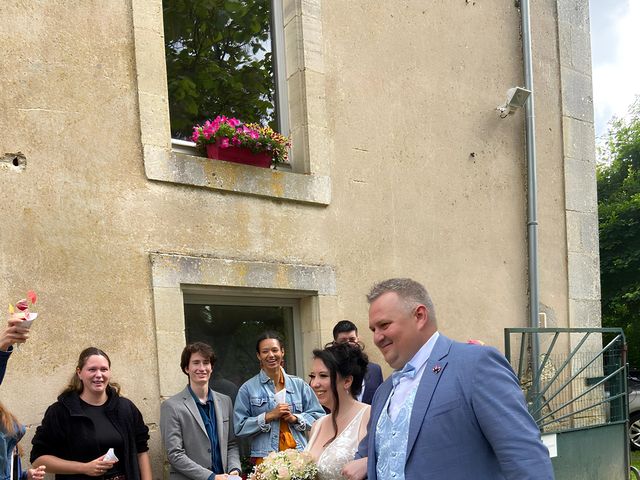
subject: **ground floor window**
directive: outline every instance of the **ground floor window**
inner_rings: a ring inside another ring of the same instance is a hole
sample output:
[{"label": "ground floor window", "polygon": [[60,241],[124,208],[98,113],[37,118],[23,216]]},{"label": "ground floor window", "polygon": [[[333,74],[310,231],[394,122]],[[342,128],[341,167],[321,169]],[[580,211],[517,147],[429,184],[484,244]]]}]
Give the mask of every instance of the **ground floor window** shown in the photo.
[{"label": "ground floor window", "polygon": [[197,295],[184,295],[185,333],[187,343],[201,341],[211,345],[217,357],[211,381],[212,388],[221,393],[228,395],[234,400],[239,388],[244,382],[258,373],[260,368],[256,355],[256,340],[266,330],[276,331],[284,338],[285,358],[285,372],[304,377],[300,363],[300,342],[298,329],[299,321],[299,303],[297,299],[290,299]]}]

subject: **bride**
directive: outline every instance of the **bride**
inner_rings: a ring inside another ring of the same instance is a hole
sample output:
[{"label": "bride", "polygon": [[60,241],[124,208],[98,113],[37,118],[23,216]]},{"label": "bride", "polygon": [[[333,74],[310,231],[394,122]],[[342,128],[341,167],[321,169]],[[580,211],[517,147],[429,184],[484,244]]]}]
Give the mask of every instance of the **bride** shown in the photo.
[{"label": "bride", "polygon": [[318,480],[340,480],[344,478],[341,473],[343,466],[353,459],[360,440],[366,435],[371,407],[354,399],[361,391],[368,362],[366,354],[357,346],[345,343],[343,344],[330,344],[322,350],[314,350],[314,356],[310,378],[310,384],[322,405],[332,412],[315,422],[311,431],[311,437],[306,449],[318,463]]}]

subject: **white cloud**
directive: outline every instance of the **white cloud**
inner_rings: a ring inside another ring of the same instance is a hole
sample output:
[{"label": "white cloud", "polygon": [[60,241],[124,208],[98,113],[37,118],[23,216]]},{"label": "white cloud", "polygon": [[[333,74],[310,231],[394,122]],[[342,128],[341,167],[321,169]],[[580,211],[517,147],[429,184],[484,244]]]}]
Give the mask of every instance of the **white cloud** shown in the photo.
[{"label": "white cloud", "polygon": [[[607,123],[613,116],[622,117],[626,116],[629,107],[634,99],[635,95],[640,94],[640,64],[637,60],[640,53],[640,0],[627,0],[627,4],[623,14],[613,18],[614,24],[612,29],[615,33],[616,39],[611,43],[612,49],[606,61],[596,62],[593,67],[593,81],[596,133],[600,135],[605,133]],[[592,32],[594,42],[598,42],[598,32]]]}]

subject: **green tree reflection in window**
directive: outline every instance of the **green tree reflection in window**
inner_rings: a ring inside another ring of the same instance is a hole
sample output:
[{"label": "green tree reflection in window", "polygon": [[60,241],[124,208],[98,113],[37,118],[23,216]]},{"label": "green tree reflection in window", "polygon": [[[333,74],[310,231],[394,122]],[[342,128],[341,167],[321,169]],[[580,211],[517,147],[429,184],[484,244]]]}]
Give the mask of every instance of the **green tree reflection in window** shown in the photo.
[{"label": "green tree reflection in window", "polygon": [[296,351],[294,339],[294,309],[290,306],[262,305],[242,305],[200,304],[184,303],[186,337],[187,343],[202,341],[212,346],[217,356],[217,360],[211,381],[212,388],[235,399],[238,388],[247,380],[259,372],[260,368],[255,349],[257,338],[267,330],[279,332],[283,336],[285,352],[285,370],[290,374],[296,374]]},{"label": "green tree reflection in window", "polygon": [[276,123],[274,103],[275,89],[270,27],[271,21],[271,0],[163,0],[163,9],[170,117],[172,138],[190,139],[193,125],[219,114],[236,117],[244,121],[266,123],[275,129]]}]

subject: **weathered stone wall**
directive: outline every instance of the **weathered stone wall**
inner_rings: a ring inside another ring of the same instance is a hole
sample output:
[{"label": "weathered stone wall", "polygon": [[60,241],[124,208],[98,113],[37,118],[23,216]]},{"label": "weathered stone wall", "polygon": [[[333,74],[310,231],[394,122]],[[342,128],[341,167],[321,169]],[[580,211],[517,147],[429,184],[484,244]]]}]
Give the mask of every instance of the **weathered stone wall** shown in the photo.
[{"label": "weathered stone wall", "polygon": [[[270,172],[208,163],[171,153],[162,50],[161,0],[97,1],[92,0],[24,1],[6,0],[0,3],[2,50],[0,57],[0,154],[22,152],[27,162],[18,166],[0,161],[1,208],[0,298],[14,302],[30,287],[41,295],[32,341],[12,356],[1,398],[24,422],[35,427],[72,372],[80,349],[91,344],[104,348],[112,358],[114,375],[150,423],[155,477],[162,476],[158,426],[162,378],[176,385],[177,351],[182,344],[179,289],[159,294],[150,258],[157,254],[219,259],[248,267],[230,273],[226,285],[254,287],[328,289],[302,305],[305,351],[328,340],[334,321],[348,317],[358,324],[373,359],[381,361],[368,335],[365,293],[373,282],[391,276],[411,276],[427,284],[436,305],[441,332],[460,340],[475,338],[502,348],[503,327],[527,325],[526,173],[523,111],[501,120],[495,110],[509,88],[523,83],[519,12],[512,1],[401,2],[285,0],[289,89],[296,146],[294,172]],[[597,268],[573,268],[581,258],[593,259],[593,186],[592,131],[588,114],[577,123],[568,111],[590,102],[588,85],[574,94],[560,68],[568,50],[588,52],[588,37],[559,36],[556,0],[534,2],[532,13],[539,177],[540,300],[550,326],[578,326],[583,316],[568,309],[582,293],[570,294],[570,285],[596,285],[585,294],[597,302]],[[266,281],[253,281],[246,274],[261,264],[276,265]],[[310,266],[319,269],[318,283],[308,287],[296,276]],[[586,256],[569,255],[580,241]],[[576,234],[576,218],[591,228]],[[590,74],[588,64],[580,64],[581,78]],[[584,177],[586,189],[569,181]]]}]

